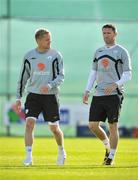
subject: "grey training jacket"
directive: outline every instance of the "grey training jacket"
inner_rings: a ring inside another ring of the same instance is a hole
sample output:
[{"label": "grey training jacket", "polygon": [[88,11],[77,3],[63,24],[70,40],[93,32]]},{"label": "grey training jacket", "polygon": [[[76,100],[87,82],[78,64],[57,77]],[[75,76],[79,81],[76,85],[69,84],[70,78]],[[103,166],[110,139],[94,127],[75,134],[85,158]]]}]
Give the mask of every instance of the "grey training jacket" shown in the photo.
[{"label": "grey training jacket", "polygon": [[20,74],[19,80],[17,84],[17,91],[16,98],[19,99],[22,97],[26,85],[27,83],[27,91],[28,93],[32,93],[41,94],[40,89],[43,86],[45,86],[49,84],[52,87],[48,93],[49,94],[58,94],[60,85],[64,80],[64,74],[63,59],[61,54],[57,51],[53,49],[49,49],[47,52],[43,53],[38,52],[37,49],[33,49],[26,54],[24,58],[23,63]]}]

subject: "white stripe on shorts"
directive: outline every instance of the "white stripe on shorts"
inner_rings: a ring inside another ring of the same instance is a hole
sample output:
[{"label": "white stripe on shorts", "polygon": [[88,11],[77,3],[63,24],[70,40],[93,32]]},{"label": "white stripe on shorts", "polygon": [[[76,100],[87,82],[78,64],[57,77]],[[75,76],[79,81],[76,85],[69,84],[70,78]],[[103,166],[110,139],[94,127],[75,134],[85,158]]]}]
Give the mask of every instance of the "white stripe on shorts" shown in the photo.
[{"label": "white stripe on shorts", "polygon": [[49,125],[59,125],[59,121],[54,121],[56,122],[48,122]]},{"label": "white stripe on shorts", "polygon": [[26,121],[29,119],[34,119],[32,120],[36,121],[36,117],[28,117],[27,116]]}]

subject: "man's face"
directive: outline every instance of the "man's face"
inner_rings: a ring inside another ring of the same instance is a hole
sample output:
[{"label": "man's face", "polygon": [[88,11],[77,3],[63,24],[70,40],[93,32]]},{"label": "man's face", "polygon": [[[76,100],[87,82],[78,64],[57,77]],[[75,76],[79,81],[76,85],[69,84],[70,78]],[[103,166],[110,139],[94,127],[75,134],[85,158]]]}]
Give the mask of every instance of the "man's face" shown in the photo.
[{"label": "man's face", "polygon": [[48,34],[46,34],[41,38],[37,39],[37,43],[39,48],[42,49],[49,49],[51,44],[51,37],[49,32]]},{"label": "man's face", "polygon": [[111,45],[109,44],[113,44],[115,42],[115,38],[117,34],[111,29],[113,28],[103,28],[102,33],[103,31],[103,36],[105,43]]}]

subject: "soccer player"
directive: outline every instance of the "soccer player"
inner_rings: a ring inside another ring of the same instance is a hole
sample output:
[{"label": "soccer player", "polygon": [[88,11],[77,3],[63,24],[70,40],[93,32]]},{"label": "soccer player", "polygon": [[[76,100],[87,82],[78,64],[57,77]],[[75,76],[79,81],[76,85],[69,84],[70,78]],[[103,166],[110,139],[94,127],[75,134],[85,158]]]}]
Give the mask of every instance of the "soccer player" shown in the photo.
[{"label": "soccer player", "polygon": [[63,133],[59,126],[60,115],[59,117],[59,104],[58,100],[59,88],[60,84],[64,81],[64,74],[63,59],[61,53],[51,48],[51,33],[46,28],[41,28],[37,30],[36,29],[35,38],[37,45],[37,47],[26,54],[24,58],[22,67],[19,79],[17,86],[17,94],[16,107],[20,112],[21,108],[21,98],[27,83],[27,90],[28,94],[26,99],[25,106],[26,123],[25,136],[26,159],[24,161],[24,165],[28,166],[33,163],[32,152],[33,138],[34,140],[33,134],[33,130],[37,119],[39,114],[42,113],[45,121],[48,121],[49,126],[55,138],[56,142],[58,146],[58,150],[57,165],[63,165],[66,158],[66,153],[64,147],[64,140]]},{"label": "soccer player", "polygon": [[[102,31],[103,37],[105,44],[103,47],[97,49],[94,56],[92,64],[92,69],[91,69],[86,88],[83,98],[83,103],[88,104],[88,99],[95,80],[97,84],[95,88],[95,92],[91,103],[89,115],[89,127],[92,132],[102,141],[105,147],[106,151],[103,164],[106,165],[111,165],[113,162],[117,148],[119,136],[118,129],[118,120],[120,112],[123,96],[124,89],[123,88],[123,84],[127,82],[127,81],[131,79],[131,66],[130,57],[127,50],[116,42],[117,31],[115,26],[111,24],[107,24],[102,27]],[[100,121],[105,122],[108,117],[109,131],[109,138],[103,128],[100,125]]]}]

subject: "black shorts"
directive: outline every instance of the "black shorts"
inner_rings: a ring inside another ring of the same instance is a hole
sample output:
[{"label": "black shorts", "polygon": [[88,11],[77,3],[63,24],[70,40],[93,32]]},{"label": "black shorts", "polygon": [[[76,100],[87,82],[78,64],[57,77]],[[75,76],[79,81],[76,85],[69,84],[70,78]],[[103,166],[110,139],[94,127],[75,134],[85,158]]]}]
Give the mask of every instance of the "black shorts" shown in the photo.
[{"label": "black shorts", "polygon": [[105,122],[106,120],[107,117],[109,123],[118,122],[119,114],[120,116],[121,105],[123,100],[123,96],[117,95],[111,95],[109,96],[94,96],[91,103],[89,115],[89,121],[101,121]]},{"label": "black shorts", "polygon": [[33,117],[38,118],[39,115],[42,111],[44,119],[46,121],[54,122],[59,120],[60,119],[59,112],[59,106],[58,101],[56,95],[43,95],[31,93],[29,93],[26,99],[25,106],[25,112],[26,118],[29,117]]}]

